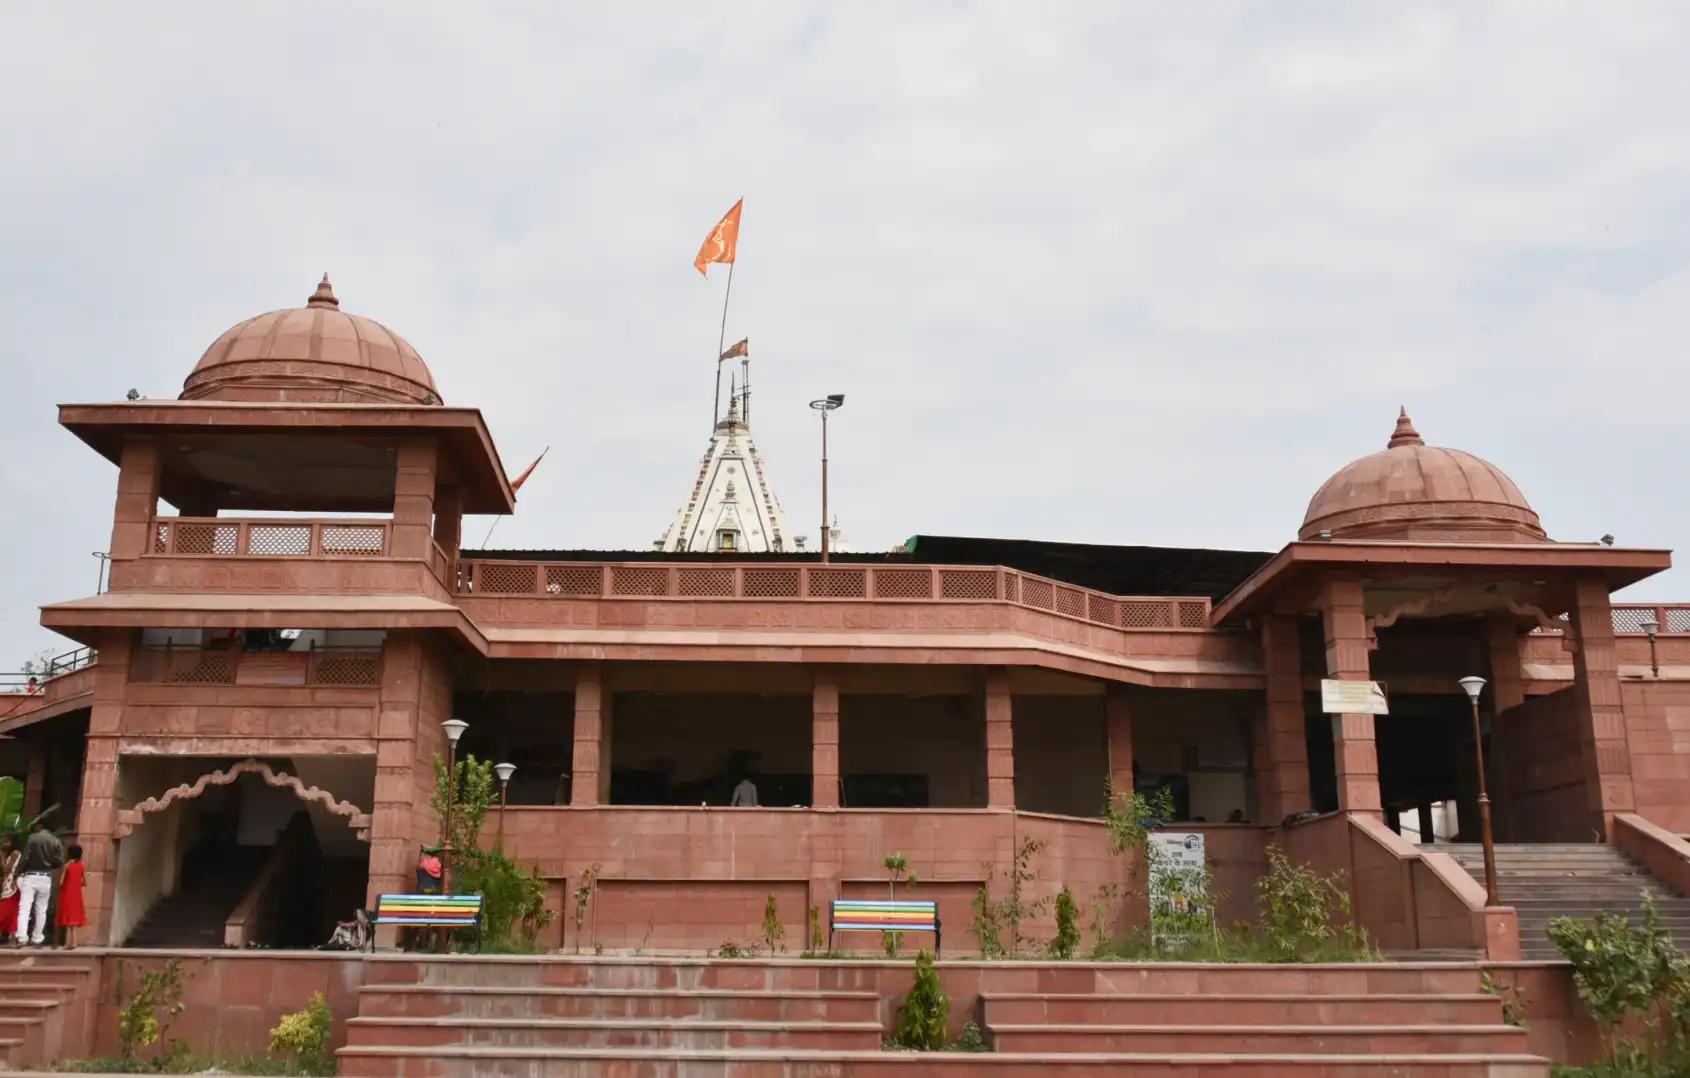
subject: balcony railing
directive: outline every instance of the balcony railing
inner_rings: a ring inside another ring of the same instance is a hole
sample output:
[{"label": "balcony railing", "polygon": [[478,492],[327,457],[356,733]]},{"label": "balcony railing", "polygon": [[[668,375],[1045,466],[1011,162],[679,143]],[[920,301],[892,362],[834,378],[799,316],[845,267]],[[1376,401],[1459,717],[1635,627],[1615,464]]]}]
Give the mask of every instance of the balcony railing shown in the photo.
[{"label": "balcony railing", "polygon": [[136,652],[132,673],[133,681],[144,683],[222,685],[276,685],[373,686],[380,683],[380,648],[316,648],[294,651],[249,651],[237,648],[166,647],[145,647]]},{"label": "balcony railing", "polygon": [[196,556],[335,558],[385,557],[389,552],[391,523],[385,520],[334,519],[330,520],[260,520],[176,517],[154,519],[152,555]]},{"label": "balcony railing", "polygon": [[1644,635],[1643,622],[1653,619],[1658,626],[1657,632],[1661,634],[1690,634],[1690,604],[1614,604],[1612,608],[1612,619],[1613,631],[1617,634]]},{"label": "balcony railing", "polygon": [[476,597],[532,596],[546,598],[788,600],[942,602],[1005,602],[1110,627],[1131,630],[1200,630],[1209,627],[1210,600],[1206,597],[1121,597],[1003,568],[958,566],[802,565],[529,562],[494,560],[463,560],[456,566],[455,593]]}]

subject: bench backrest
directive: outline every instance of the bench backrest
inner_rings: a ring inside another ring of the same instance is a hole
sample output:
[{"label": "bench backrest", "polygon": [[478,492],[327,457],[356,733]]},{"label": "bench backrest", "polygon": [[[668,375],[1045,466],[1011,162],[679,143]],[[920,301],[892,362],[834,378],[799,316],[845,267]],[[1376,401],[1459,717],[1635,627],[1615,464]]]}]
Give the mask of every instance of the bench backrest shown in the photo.
[{"label": "bench backrest", "polygon": [[929,900],[872,900],[840,899],[831,903],[831,922],[834,930],[922,931],[939,932],[939,920],[937,903]]},{"label": "bench backrest", "polygon": [[378,896],[375,919],[377,923],[431,925],[474,925],[479,918],[482,907],[482,895],[383,894]]}]

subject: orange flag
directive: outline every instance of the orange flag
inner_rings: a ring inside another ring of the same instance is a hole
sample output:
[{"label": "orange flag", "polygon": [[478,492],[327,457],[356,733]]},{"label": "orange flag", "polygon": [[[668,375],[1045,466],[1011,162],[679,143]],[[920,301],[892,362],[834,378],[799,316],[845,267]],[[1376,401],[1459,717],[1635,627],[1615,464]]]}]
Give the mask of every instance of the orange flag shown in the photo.
[{"label": "orange flag", "polygon": [[727,213],[706,237],[694,262],[695,268],[707,278],[707,265],[711,263],[733,263],[735,259],[743,200],[741,198]]},{"label": "orange flag", "polygon": [[536,460],[515,479],[511,483],[511,489],[513,494],[517,493],[521,487],[531,475],[549,450],[549,445],[542,452]]}]

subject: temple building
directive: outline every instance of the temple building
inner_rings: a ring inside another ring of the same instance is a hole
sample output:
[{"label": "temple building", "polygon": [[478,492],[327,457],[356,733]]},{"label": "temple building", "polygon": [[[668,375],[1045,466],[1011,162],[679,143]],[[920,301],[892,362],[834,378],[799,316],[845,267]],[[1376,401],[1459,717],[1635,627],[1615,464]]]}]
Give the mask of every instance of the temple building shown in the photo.
[{"label": "temple building", "polygon": [[[1497,465],[1426,442],[1407,413],[1380,415],[1380,443],[1333,471],[1278,551],[1231,551],[917,535],[894,552],[841,554],[825,564],[797,541],[770,484],[737,395],[716,427],[683,507],[654,550],[608,553],[581,548],[616,536],[560,536],[555,552],[464,549],[462,516],[516,511],[508,476],[480,410],[452,399],[414,348],[378,322],[345,312],[326,277],[303,306],[258,315],[216,336],[173,399],[61,404],[59,423],[115,469],[109,588],[43,606],[41,623],[82,647],[0,719],[0,771],[25,776],[29,809],[53,805],[85,851],[94,942],[143,945],[308,943],[377,894],[411,889],[419,848],[441,836],[429,799],[449,717],[469,723],[459,751],[517,765],[498,824],[505,849],[545,877],[555,909],[590,869],[597,877],[594,947],[695,952],[755,935],[770,895],[799,940],[810,908],[885,891],[884,857],[901,852],[945,917],[947,950],[967,951],[972,896],[1007,886],[1001,865],[1025,838],[1043,842],[1031,894],[1095,895],[1127,878],[1099,818],[1106,791],[1169,789],[1183,829],[1203,832],[1232,919],[1245,918],[1270,845],[1350,879],[1363,924],[1387,952],[1537,953],[1543,909],[1487,900],[1466,844],[1478,841],[1482,785],[1506,850],[1565,843],[1669,865],[1690,826],[1690,606],[1611,601],[1611,594],[1670,567],[1669,552],[1557,538]],[[308,858],[314,883],[277,918],[245,917],[271,861]],[[1322,693],[1343,682],[1379,682],[1389,714],[1325,712]],[[1484,677],[1478,744],[1462,677]],[[729,807],[743,780],[755,784],[760,808]],[[547,942],[575,944],[576,925],[559,916]]]}]

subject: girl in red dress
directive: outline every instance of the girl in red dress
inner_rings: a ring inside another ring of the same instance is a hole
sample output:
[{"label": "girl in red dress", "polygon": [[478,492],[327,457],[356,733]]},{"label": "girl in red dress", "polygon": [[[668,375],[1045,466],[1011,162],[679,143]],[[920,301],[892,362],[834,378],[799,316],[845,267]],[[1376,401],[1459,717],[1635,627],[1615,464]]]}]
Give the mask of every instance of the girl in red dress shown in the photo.
[{"label": "girl in red dress", "polygon": [[66,949],[74,947],[74,929],[87,924],[83,896],[85,868],[82,861],[83,851],[79,844],[71,844],[67,852],[68,858],[62,874],[59,891],[56,919],[56,925],[64,931],[64,938]]}]

